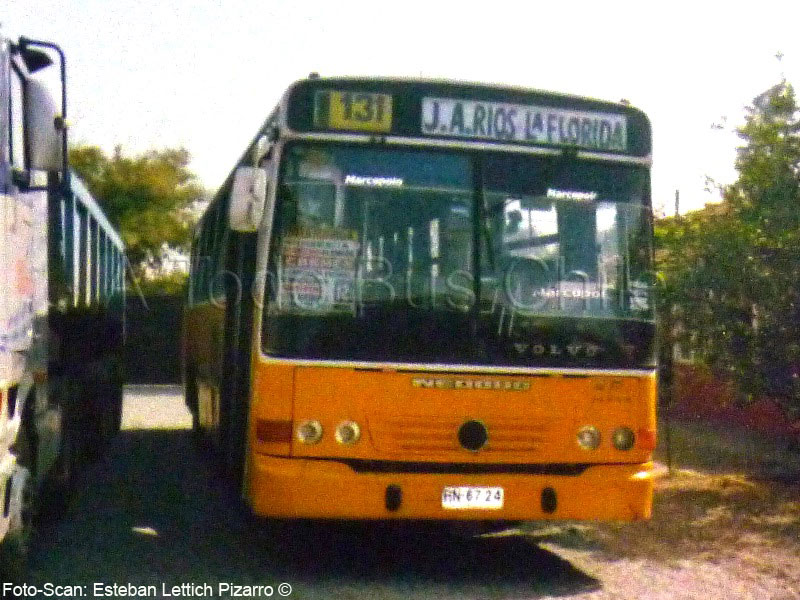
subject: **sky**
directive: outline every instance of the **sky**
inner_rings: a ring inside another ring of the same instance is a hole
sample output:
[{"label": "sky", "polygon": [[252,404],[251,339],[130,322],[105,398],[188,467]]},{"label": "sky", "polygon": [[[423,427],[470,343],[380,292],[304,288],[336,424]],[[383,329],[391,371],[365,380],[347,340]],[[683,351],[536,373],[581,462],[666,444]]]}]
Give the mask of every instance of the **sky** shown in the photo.
[{"label": "sky", "polygon": [[795,0],[747,2],[582,2],[405,0],[392,3],[338,0],[197,0],[193,1],[109,0],[4,0],[0,12],[0,31],[7,37],[24,36],[58,42],[67,54],[70,142],[97,145],[110,152],[117,144],[130,153],[183,145],[192,155],[191,169],[211,192],[220,185],[288,85],[312,72],[329,75],[418,76],[506,84],[612,100],[626,99],[649,115],[653,129],[653,203],[657,212],[674,212],[676,190],[680,191],[680,212],[696,209],[719,196],[707,190],[706,177],[723,184],[735,181],[736,127],[744,123],[745,109],[757,95],[785,77],[800,92],[800,3]]}]

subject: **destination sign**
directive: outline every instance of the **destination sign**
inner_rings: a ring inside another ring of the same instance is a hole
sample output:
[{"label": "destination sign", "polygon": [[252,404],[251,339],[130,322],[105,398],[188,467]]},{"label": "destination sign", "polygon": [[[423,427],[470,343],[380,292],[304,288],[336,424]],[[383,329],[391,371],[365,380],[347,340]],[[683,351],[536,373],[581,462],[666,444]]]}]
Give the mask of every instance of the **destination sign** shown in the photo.
[{"label": "destination sign", "polygon": [[316,92],[314,120],[317,126],[336,130],[374,132],[385,133],[390,131],[392,126],[392,96],[388,94],[327,90]]},{"label": "destination sign", "polygon": [[628,151],[627,120],[625,115],[600,112],[593,112],[540,106],[432,97],[424,97],[422,101],[421,130],[425,135],[457,137],[560,146],[570,146],[599,151]]}]

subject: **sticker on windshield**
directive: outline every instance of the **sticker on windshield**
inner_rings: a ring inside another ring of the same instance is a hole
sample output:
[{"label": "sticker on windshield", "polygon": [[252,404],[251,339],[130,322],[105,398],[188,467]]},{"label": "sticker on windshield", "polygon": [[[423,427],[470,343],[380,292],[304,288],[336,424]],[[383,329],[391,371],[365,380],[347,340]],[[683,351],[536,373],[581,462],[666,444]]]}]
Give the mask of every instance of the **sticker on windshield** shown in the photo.
[{"label": "sticker on windshield", "polygon": [[345,310],[352,310],[354,301],[354,285],[355,267],[360,245],[357,241],[338,239],[322,239],[291,237],[284,239],[282,247],[281,268],[279,274],[279,307],[288,310],[339,312]]}]

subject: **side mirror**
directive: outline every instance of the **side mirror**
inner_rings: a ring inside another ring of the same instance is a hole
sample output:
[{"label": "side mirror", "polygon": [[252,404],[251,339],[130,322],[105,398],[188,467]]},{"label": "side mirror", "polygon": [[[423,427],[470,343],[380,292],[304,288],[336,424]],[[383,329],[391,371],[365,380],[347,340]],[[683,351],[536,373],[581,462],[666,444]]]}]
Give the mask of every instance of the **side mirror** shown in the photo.
[{"label": "side mirror", "polygon": [[44,84],[40,81],[32,79],[27,82],[24,111],[25,115],[25,123],[30,153],[30,169],[54,172],[62,172],[64,167],[62,152],[64,131],[64,123],[49,92]]},{"label": "side mirror", "polygon": [[259,165],[262,159],[268,154],[269,150],[269,141],[267,136],[263,135],[258,138],[256,143],[253,148],[251,159],[253,165]]},{"label": "side mirror", "polygon": [[64,123],[47,88],[42,82],[32,78],[27,84],[25,92],[25,124],[30,152],[30,168],[41,171],[51,171],[60,172],[64,170],[64,159],[62,155],[62,151],[64,140]]},{"label": "side mirror", "polygon": [[229,221],[231,229],[238,232],[253,232],[257,230],[262,219],[266,202],[267,180],[267,174],[266,169],[250,167],[239,167],[235,171],[229,206]]}]

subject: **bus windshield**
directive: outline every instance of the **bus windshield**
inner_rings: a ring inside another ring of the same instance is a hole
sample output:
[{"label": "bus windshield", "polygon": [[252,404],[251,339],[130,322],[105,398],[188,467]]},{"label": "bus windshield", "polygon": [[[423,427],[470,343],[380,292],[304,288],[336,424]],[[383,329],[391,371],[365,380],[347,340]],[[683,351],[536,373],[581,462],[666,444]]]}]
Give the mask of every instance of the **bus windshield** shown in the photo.
[{"label": "bus windshield", "polygon": [[651,241],[648,170],[642,166],[583,161],[561,157],[296,143],[284,151],[272,236],[263,335],[264,351],[271,355],[310,359],[504,365],[629,365],[649,363],[652,354]]}]

